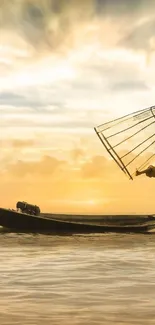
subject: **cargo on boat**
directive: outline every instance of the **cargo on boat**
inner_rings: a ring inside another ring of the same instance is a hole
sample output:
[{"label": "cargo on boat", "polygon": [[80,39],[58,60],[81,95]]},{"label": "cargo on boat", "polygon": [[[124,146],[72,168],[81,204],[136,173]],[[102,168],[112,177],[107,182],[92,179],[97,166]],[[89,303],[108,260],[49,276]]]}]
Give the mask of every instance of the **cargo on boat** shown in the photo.
[{"label": "cargo on boat", "polygon": [[23,202],[19,201],[18,201],[16,205],[16,207],[17,211],[21,211],[20,212],[29,214],[39,216],[40,214],[40,208],[38,206],[30,204],[24,201]]}]

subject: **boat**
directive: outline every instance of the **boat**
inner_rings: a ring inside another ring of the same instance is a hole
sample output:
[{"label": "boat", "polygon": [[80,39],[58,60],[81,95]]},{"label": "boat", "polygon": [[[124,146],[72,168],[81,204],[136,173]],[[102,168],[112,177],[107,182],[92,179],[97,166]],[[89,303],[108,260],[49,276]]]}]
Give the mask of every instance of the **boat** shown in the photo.
[{"label": "boat", "polygon": [[2,226],[4,230],[16,232],[45,233],[59,235],[84,234],[107,233],[107,232],[116,233],[143,233],[152,232],[155,227],[155,217],[152,215],[112,215],[95,215],[97,216],[89,215],[74,215],[54,214],[42,213],[38,216],[31,213],[22,212],[15,210],[0,208],[0,226]]}]

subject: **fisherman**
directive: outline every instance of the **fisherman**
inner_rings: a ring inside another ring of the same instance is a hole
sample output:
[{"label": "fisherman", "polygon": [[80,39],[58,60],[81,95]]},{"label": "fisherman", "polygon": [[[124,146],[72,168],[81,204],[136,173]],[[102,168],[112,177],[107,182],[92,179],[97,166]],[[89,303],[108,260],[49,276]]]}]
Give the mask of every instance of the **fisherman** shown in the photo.
[{"label": "fisherman", "polygon": [[136,176],[138,176],[142,174],[146,174],[146,176],[152,178],[150,177],[155,177],[155,166],[151,165],[146,169],[141,171],[136,170]]}]

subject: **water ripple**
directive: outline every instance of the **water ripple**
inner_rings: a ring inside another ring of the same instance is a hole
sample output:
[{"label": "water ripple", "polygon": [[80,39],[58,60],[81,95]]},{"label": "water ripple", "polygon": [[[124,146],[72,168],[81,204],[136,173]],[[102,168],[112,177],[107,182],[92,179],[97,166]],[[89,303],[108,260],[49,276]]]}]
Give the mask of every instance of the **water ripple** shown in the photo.
[{"label": "water ripple", "polygon": [[9,233],[0,235],[1,248],[0,253],[0,258],[1,262],[0,267],[0,324],[9,325],[18,324],[71,325],[83,324],[128,325],[143,325],[155,323],[155,313],[154,309],[155,299],[155,283],[154,279],[155,271],[155,235],[123,235],[107,234],[96,236],[60,236],[26,235]]}]

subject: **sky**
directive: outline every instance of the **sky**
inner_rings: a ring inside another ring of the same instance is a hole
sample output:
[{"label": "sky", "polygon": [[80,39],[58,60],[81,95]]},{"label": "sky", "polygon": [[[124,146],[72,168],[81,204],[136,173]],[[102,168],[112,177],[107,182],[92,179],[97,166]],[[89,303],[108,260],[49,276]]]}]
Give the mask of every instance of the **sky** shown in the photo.
[{"label": "sky", "polygon": [[119,116],[154,105],[155,83],[155,14],[155,1],[133,0],[67,0],[10,0],[1,2],[0,13],[0,26],[1,30],[0,39],[0,144],[1,148],[0,159],[0,206],[14,208],[17,201],[22,200],[39,205],[42,211],[68,213],[91,213],[95,214],[114,213],[154,213],[154,197],[155,181],[142,176],[131,181],[120,171],[113,161],[109,160],[102,145],[94,132],[94,127]]}]

